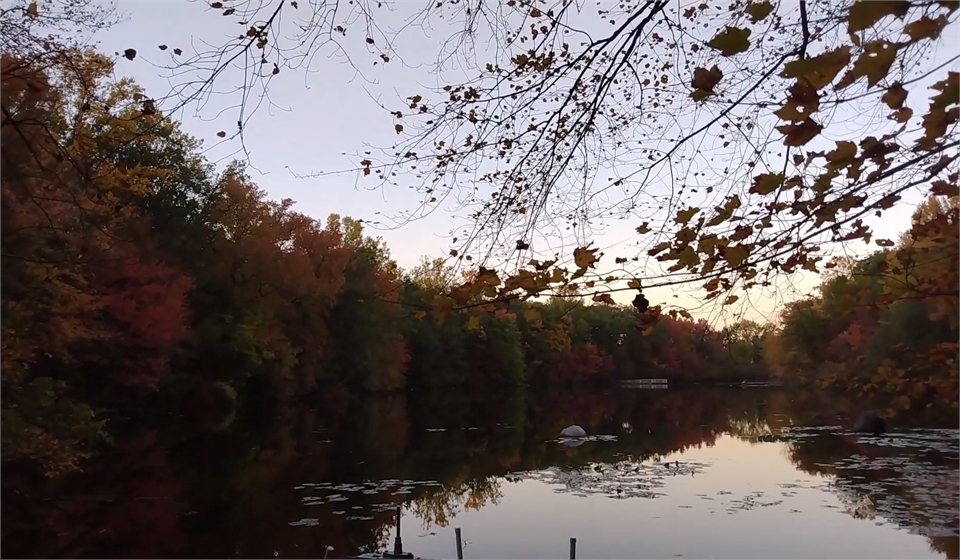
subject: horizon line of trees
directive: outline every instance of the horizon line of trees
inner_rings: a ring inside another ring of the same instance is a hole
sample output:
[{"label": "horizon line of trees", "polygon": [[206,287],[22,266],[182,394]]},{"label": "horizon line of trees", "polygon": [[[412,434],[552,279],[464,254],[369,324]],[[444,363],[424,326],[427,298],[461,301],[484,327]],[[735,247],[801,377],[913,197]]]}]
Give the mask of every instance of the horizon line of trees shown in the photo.
[{"label": "horizon line of trees", "polygon": [[[726,368],[757,367],[756,341],[715,332],[706,322],[666,316],[638,330],[638,309],[559,296],[546,303],[500,300],[489,290],[468,294],[472,311],[454,311],[435,304],[451,286],[452,272],[437,261],[403,272],[382,240],[365,235],[360,222],[331,213],[325,223],[293,210],[293,200],[271,201],[236,161],[219,172],[203,158],[199,142],[181,131],[178,124],[149,110],[148,96],[131,80],[112,81],[113,61],[92,50],[66,50],[52,66],[42,59],[2,58],[2,424],[3,462],[32,461],[51,474],[72,470],[111,432],[112,419],[132,412],[224,415],[249,397],[265,400],[306,398],[321,390],[393,391],[411,387],[442,387],[454,390],[654,375],[699,379],[723,376]],[[473,276],[493,273],[478,267]]]},{"label": "horizon line of trees", "polygon": [[[181,131],[178,124],[150,110],[149,97],[131,80],[112,81],[113,61],[96,51],[64,50],[52,66],[43,59],[2,58],[2,334],[2,461],[27,461],[52,474],[72,470],[109,434],[117,411],[178,409],[187,413],[229,412],[246,399],[302,399],[332,388],[360,391],[392,391],[415,387],[457,390],[638,377],[659,377],[695,381],[768,376],[765,358],[783,378],[818,364],[788,360],[807,349],[792,343],[793,315],[784,315],[780,329],[745,321],[718,332],[705,321],[662,314],[642,301],[633,308],[617,305],[609,298],[555,297],[544,303],[497,298],[495,272],[479,268],[460,286],[442,261],[427,261],[410,271],[400,270],[383,241],[365,235],[360,222],[331,213],[324,223],[293,210],[293,200],[270,201],[236,161],[219,172],[203,158],[199,142]],[[906,274],[911,286],[919,276],[906,255],[948,254],[957,236],[943,236],[956,221],[956,205],[911,230],[911,244],[898,249],[889,274]],[[938,320],[956,332],[955,292],[935,296]],[[458,291],[457,300],[472,302],[469,309],[454,311],[448,294]],[[780,341],[785,353],[770,360],[773,341]],[[890,292],[888,306],[914,293]],[[924,273],[925,282],[944,280],[935,269]],[[839,367],[830,382],[852,378]],[[943,341],[922,348],[944,352]],[[945,231],[926,231],[933,223]]]}]

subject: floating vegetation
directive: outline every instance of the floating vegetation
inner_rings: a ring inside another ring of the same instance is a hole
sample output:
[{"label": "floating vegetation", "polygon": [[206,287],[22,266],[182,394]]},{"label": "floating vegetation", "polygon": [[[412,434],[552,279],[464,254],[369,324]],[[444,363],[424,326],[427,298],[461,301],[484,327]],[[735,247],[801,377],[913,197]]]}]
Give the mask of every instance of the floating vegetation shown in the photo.
[{"label": "floating vegetation", "polygon": [[316,526],[319,524],[319,520],[315,518],[303,518],[301,520],[289,523],[290,526]]},{"label": "floating vegetation", "polygon": [[587,442],[618,442],[618,436],[614,435],[587,435],[589,436],[577,437],[561,437],[555,440],[550,440],[545,443],[560,443],[569,447],[578,447]]},{"label": "floating vegetation", "polygon": [[[370,496],[382,493],[389,493],[394,496],[411,494],[419,487],[442,487],[441,483],[433,480],[419,481],[409,480],[389,479],[380,481],[367,481],[360,483],[303,483],[294,487],[295,490],[310,491],[311,495],[303,496],[301,499],[304,505],[311,506],[348,501],[352,499],[350,494]],[[368,508],[378,511],[395,508],[396,504],[376,504],[372,505],[354,505],[350,507],[354,510]]]},{"label": "floating vegetation", "polygon": [[667,478],[678,476],[690,476],[702,472],[709,464],[694,462],[651,464],[624,461],[613,464],[594,464],[575,470],[566,470],[555,467],[542,470],[513,473],[505,479],[512,482],[527,480],[533,480],[560,487],[553,490],[557,493],[570,493],[578,497],[601,496],[618,499],[635,498],[655,499],[665,494],[655,491],[663,487]]}]

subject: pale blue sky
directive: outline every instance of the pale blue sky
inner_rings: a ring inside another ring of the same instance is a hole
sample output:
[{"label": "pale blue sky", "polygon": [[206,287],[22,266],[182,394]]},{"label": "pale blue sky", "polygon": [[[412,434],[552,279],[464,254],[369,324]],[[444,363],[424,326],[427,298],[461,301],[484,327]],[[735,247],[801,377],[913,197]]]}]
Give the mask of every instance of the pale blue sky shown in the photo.
[{"label": "pale blue sky", "polygon": [[[319,178],[298,178],[293,175],[354,168],[356,160],[343,154],[362,152],[366,143],[384,146],[397,141],[392,119],[374,102],[374,96],[390,107],[419,89],[417,83],[437,84],[425,65],[435,60],[440,43],[452,32],[452,28],[407,32],[403,45],[395,45],[405,64],[374,64],[380,44],[368,50],[361,33],[350,34],[346,42],[359,72],[328,48],[311,61],[311,73],[284,69],[270,84],[270,99],[277,107],[261,106],[246,126],[246,142],[253,179],[274,198],[291,198],[297,201],[296,210],[321,219],[331,212],[371,221],[391,212],[416,209],[422,199],[409,188],[371,189],[373,182],[361,182],[353,172]],[[225,18],[199,1],[121,0],[118,9],[129,16],[129,20],[94,38],[107,53],[136,47],[139,56],[133,62],[120,58],[117,63],[117,74],[134,77],[152,96],[162,96],[169,90],[169,83],[159,75],[160,70],[151,64],[168,62],[171,50],[179,47],[187,54],[193,53],[201,38],[213,42],[242,33],[234,18]],[[375,232],[386,240],[394,258],[405,269],[416,265],[422,255],[443,256],[450,250],[449,231],[467,223],[451,214],[448,204],[422,220],[412,222],[399,229]],[[235,96],[213,96],[197,117],[195,103],[178,116],[184,129],[205,142],[210,160],[225,163],[236,156],[237,141],[222,142],[216,135],[221,129],[231,135],[236,129],[237,111],[228,107],[239,99]],[[739,309],[754,317],[770,316],[779,304],[811,290],[816,284],[816,276],[806,272],[781,286],[777,298],[755,297],[751,306]],[[596,246],[626,248],[628,243],[637,244],[636,221],[614,222],[602,235],[591,238]],[[912,205],[903,205],[874,223],[879,237],[893,237],[908,226]],[[651,291],[651,300],[697,307],[695,293],[685,289]],[[398,27],[421,1],[395,2],[399,12],[379,16],[379,25]],[[954,28],[946,41],[946,57],[955,53],[958,43]],[[713,306],[697,315],[723,322]],[[218,84],[218,91],[239,83],[239,74]],[[917,92],[915,108],[925,107],[926,93]],[[911,202],[919,201],[920,193],[906,199]],[[624,294],[616,298],[628,301],[633,296]],[[855,123],[859,115],[851,114],[848,121]],[[158,45],[170,46],[166,52],[159,51]],[[620,252],[608,251],[609,260]],[[478,50],[490,48],[480,43]]]}]

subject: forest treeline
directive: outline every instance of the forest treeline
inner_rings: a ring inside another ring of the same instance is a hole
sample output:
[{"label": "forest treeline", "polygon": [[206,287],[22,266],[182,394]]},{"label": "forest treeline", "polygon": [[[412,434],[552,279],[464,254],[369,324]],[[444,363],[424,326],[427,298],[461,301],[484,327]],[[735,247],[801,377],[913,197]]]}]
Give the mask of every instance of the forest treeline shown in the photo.
[{"label": "forest treeline", "polygon": [[776,375],[791,380],[864,393],[876,391],[899,395],[897,406],[903,410],[922,404],[930,407],[935,399],[950,403],[957,409],[958,387],[958,290],[960,286],[960,221],[958,217],[958,198],[929,196],[914,212],[910,229],[892,246],[863,258],[835,260],[833,269],[825,271],[818,293],[788,304],[781,310],[776,331],[764,340],[763,359]]},{"label": "forest treeline", "polygon": [[956,398],[957,274],[957,205],[933,201],[919,212],[909,233],[889,252],[834,268],[817,297],[789,305],[775,325],[743,321],[721,331],[692,318],[661,316],[655,324],[641,324],[637,309],[562,293],[542,302],[502,301],[480,290],[464,310],[451,312],[435,302],[458,285],[484,286],[469,277],[491,272],[478,269],[459,276],[440,259],[427,259],[409,271],[398,267],[382,240],[365,234],[361,222],[332,213],[324,222],[295,211],[293,200],[271,201],[237,162],[219,171],[204,158],[200,143],[155,111],[145,92],[130,80],[114,81],[112,59],[92,51],[63,50],[52,65],[5,55],[2,60],[2,460],[32,462],[51,474],[71,470],[110,432],[113,417],[173,406],[183,410],[230,410],[250,397],[284,400],[311,397],[324,390],[393,391],[414,388],[461,390],[640,377],[664,377],[686,381],[767,377],[771,372],[787,379],[861,388],[910,391],[911,396]]}]

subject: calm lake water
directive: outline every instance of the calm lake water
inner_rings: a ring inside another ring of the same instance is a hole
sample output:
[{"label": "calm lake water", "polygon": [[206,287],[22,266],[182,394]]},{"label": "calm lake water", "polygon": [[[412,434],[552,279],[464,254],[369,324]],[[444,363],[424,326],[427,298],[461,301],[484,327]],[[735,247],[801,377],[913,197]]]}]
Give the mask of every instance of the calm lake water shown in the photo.
[{"label": "calm lake water", "polygon": [[[864,404],[818,394],[766,389],[705,389],[497,396],[477,399],[447,395],[332,397],[323,406],[285,408],[252,420],[222,419],[204,428],[182,425],[118,435],[116,446],[81,473],[50,485],[46,498],[3,495],[3,556],[62,557],[199,557],[322,558],[329,545],[331,558],[377,552],[393,545],[395,507],[403,506],[402,535],[404,549],[424,558],[456,558],[454,528],[462,528],[465,558],[567,558],[570,537],[577,537],[577,558],[958,558],[959,435],[954,414],[944,424],[930,411],[897,419],[887,436],[859,436],[815,417],[824,411],[858,412]],[[578,447],[556,441],[560,430],[570,423],[582,425],[591,436]]]}]

